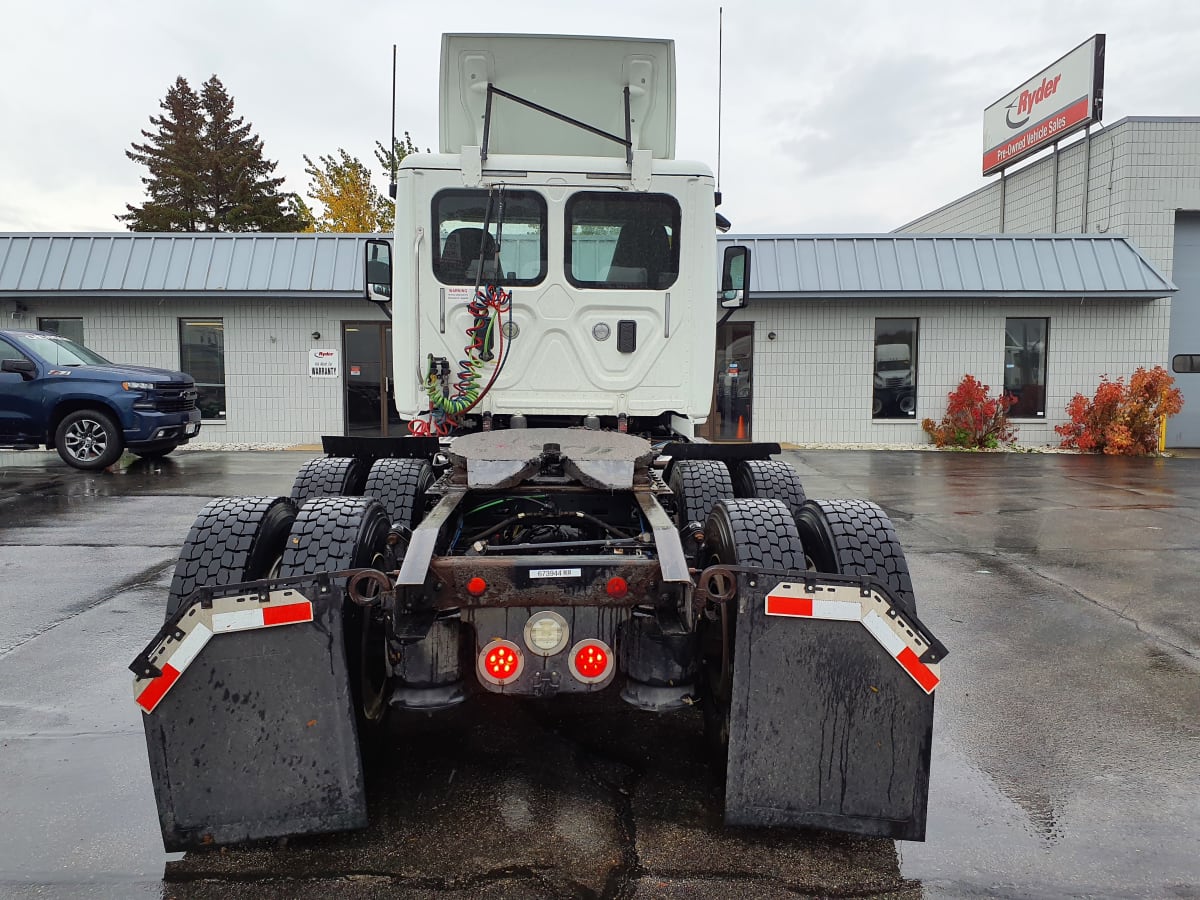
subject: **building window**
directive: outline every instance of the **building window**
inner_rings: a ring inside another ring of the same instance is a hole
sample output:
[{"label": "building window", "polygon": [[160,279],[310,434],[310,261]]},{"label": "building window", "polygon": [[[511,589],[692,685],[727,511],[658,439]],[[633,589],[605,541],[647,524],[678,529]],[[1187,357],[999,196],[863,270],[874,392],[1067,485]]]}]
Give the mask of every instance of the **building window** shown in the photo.
[{"label": "building window", "polygon": [[180,369],[194,379],[198,394],[197,404],[201,411],[202,420],[220,420],[226,419],[226,398],[224,352],[223,318],[204,319],[180,319]]},{"label": "building window", "polygon": [[872,417],[876,420],[910,420],[916,417],[917,364],[918,356],[918,318],[876,318],[875,335]]},{"label": "building window", "polygon": [[1015,418],[1045,418],[1046,353],[1049,318],[1007,318],[1005,328],[1004,365],[1004,391],[1016,397],[1016,403],[1009,409],[1009,416]]},{"label": "building window", "polygon": [[1194,354],[1181,354],[1173,357],[1172,362],[1172,369],[1175,373],[1180,374],[1200,373],[1200,355]]},{"label": "building window", "polygon": [[83,319],[78,317],[62,318],[38,317],[38,329],[44,331],[59,335],[79,344],[84,344],[83,325]]},{"label": "building window", "polygon": [[568,203],[566,213],[569,242],[567,246],[567,274],[572,286],[587,288],[662,290],[671,287],[678,278],[680,249],[678,239],[681,215],[678,203],[671,196],[655,194],[617,194],[609,192],[582,192],[573,196]]},{"label": "building window", "polygon": [[434,272],[440,283],[451,285],[472,285],[493,282],[500,278],[506,286],[538,284],[545,278],[547,264],[547,207],[544,199],[533,191],[511,189],[499,191],[453,189],[439,192],[433,199],[433,225],[437,240],[436,255],[433,261]]}]

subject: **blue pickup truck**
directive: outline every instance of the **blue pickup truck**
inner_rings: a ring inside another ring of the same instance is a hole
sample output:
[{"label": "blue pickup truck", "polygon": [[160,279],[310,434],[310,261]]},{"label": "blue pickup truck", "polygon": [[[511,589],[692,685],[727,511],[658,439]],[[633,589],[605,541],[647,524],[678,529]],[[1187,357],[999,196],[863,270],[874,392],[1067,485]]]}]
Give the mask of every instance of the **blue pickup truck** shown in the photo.
[{"label": "blue pickup truck", "polygon": [[200,428],[200,412],[196,404],[197,393],[193,379],[182,372],[112,363],[86,347],[58,335],[39,331],[0,330],[0,448],[25,449],[54,448],[70,466],[86,470],[104,469],[118,459],[125,448],[140,456],[151,458],[164,456],[196,435]]}]

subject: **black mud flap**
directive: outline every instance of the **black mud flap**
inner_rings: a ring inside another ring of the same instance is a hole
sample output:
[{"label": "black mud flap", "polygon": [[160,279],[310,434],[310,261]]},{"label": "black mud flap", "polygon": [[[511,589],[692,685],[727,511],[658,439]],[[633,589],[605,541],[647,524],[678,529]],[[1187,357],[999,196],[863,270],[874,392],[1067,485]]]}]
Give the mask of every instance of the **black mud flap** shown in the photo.
[{"label": "black mud flap", "polygon": [[191,596],[130,668],[136,673],[134,694],[142,708],[149,758],[165,848],[170,851],[291,835],[363,828],[367,823],[363,777],[343,644],[340,591],[330,591],[328,584],[198,602]]},{"label": "black mud flap", "polygon": [[[912,617],[898,616],[883,587],[842,576],[815,575],[819,583],[784,585],[767,578],[739,597],[729,729],[725,817],[727,824],[800,826],[907,840],[924,841],[937,665],[945,649]],[[898,659],[899,645],[881,629],[881,625],[907,637],[908,652]],[[813,599],[832,616],[813,617]],[[868,626],[874,627],[891,646],[891,653]],[[859,612],[852,610],[857,596]]]}]

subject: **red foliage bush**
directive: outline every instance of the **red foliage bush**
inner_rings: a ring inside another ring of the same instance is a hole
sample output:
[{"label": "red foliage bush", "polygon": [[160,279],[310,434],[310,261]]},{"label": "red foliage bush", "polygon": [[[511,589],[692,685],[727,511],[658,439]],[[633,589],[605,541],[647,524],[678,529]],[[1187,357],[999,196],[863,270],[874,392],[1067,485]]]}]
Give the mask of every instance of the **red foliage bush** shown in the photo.
[{"label": "red foliage bush", "polygon": [[928,418],[923,420],[922,427],[938,447],[953,446],[977,449],[991,449],[1003,444],[1012,444],[1016,439],[1016,428],[1009,423],[1007,415],[1016,398],[1006,393],[996,398],[990,397],[990,388],[967,373],[955,390],[949,393],[947,410],[939,424]]},{"label": "red foliage bush", "polygon": [[1126,386],[1122,377],[1113,381],[1104,375],[1092,399],[1077,393],[1065,408],[1072,422],[1054,427],[1063,439],[1060,446],[1087,452],[1101,452],[1111,455],[1148,456],[1157,452],[1160,417],[1174,415],[1181,411],[1183,404],[1182,391],[1173,387],[1174,379],[1162,366],[1148,370],[1139,366]]}]

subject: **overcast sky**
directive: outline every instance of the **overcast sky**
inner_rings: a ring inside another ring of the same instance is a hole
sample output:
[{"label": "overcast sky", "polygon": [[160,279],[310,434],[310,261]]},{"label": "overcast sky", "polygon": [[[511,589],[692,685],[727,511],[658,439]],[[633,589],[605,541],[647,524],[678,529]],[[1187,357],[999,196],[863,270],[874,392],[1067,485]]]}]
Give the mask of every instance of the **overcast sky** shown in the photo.
[{"label": "overcast sky", "polygon": [[[114,231],[125,204],[142,202],[141,168],[124,155],[178,74],[197,88],[215,72],[260,137],[290,191],[306,192],[303,157],[345,149],[372,165],[374,140],[388,140],[391,44],[398,43],[401,64],[396,123],[422,147],[437,149],[438,56],[442,32],[513,32],[607,34],[675,39],[677,64],[677,156],[717,165],[718,1],[582,0],[441,3],[286,0],[128,0],[3,1],[0,25],[0,231]],[[739,233],[887,231],[985,184],[981,171],[982,109],[1097,31],[1107,33],[1105,122],[1131,115],[1200,115],[1200,4],[1192,0],[1045,0],[1005,3],[829,0],[727,0],[724,4],[724,116],[720,174],[726,213]]]}]

